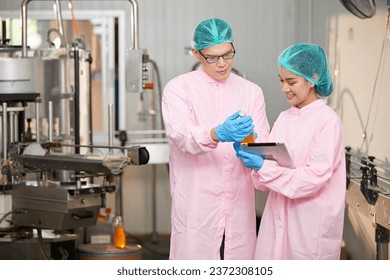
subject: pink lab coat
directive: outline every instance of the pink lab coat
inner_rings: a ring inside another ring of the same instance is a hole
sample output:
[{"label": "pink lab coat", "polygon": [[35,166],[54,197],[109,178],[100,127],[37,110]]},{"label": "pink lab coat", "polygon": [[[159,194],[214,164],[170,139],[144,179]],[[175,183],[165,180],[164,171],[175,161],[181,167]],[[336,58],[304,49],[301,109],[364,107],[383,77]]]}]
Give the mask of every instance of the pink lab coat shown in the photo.
[{"label": "pink lab coat", "polygon": [[259,139],[267,139],[269,132],[269,126],[265,112],[265,105],[262,90],[256,85],[232,73],[226,81],[217,81],[208,76],[201,67],[194,71],[174,78],[165,87],[162,99],[162,109],[163,117],[169,142],[169,150],[170,182],[172,202],[171,213],[171,238],[170,259],[220,259],[220,249],[222,238],[225,231],[225,259],[253,259],[256,239],[255,216],[255,192],[251,178],[250,172],[235,155],[235,151],[232,143],[215,143],[210,136],[210,130],[225,121],[227,117],[240,109],[244,110],[253,117],[256,132]]},{"label": "pink lab coat", "polygon": [[324,100],[319,99],[300,109],[293,107],[281,113],[270,133],[269,141],[286,143],[288,150],[294,161],[296,169],[291,169],[278,166],[274,161],[266,160],[263,166],[258,172],[252,170],[252,176],[257,189],[269,190],[269,194],[261,221],[255,255],[255,259],[294,259],[298,260],[307,259],[339,259],[342,239],[346,186],[345,150],[343,135],[343,126],[337,114],[328,106]]}]

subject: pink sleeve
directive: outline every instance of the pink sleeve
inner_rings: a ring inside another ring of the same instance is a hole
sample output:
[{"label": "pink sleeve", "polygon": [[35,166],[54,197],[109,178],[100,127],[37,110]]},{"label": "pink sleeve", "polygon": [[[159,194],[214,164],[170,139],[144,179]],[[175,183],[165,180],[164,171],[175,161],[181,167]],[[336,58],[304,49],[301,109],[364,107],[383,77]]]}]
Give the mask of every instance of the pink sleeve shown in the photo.
[{"label": "pink sleeve", "polygon": [[162,110],[166,131],[168,136],[175,146],[182,151],[194,154],[201,154],[212,150],[217,147],[218,143],[212,140],[210,134],[212,127],[197,125],[191,110],[191,105],[186,97],[188,93],[186,89],[185,84],[178,79],[169,82],[165,88],[162,99]]},{"label": "pink sleeve", "polygon": [[[294,169],[287,168],[279,166],[275,161],[265,160],[263,167],[258,172],[252,171],[252,178],[256,188],[262,190],[269,189],[282,194],[290,198],[298,198],[311,196],[317,192],[331,176],[333,172],[342,161],[342,157],[344,157],[344,150],[339,147],[344,147],[342,129],[341,125],[332,121],[331,124],[325,126],[318,134],[312,149],[309,153],[309,157],[305,164]],[[306,146],[301,149],[308,149]]]}]

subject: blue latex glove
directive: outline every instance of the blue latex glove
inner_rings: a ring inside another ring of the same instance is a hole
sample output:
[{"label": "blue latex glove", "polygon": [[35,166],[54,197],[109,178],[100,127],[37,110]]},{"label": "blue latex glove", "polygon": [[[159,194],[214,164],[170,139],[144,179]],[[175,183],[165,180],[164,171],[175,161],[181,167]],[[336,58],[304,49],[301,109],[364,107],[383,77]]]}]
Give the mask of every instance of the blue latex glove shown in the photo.
[{"label": "blue latex glove", "polygon": [[263,165],[264,161],[263,157],[257,154],[249,152],[243,150],[239,142],[234,142],[233,146],[236,152],[236,156],[241,159],[246,167],[259,171]]},{"label": "blue latex glove", "polygon": [[224,123],[217,126],[215,131],[219,141],[222,142],[234,142],[243,140],[247,136],[251,133],[254,127],[252,117],[250,116],[239,117],[238,111],[232,115],[227,118]]},{"label": "blue latex glove", "polygon": [[239,157],[237,158],[242,159],[240,152],[243,151],[242,146],[241,148],[241,143],[239,142],[235,142],[234,141],[233,146],[236,152],[236,157]]}]

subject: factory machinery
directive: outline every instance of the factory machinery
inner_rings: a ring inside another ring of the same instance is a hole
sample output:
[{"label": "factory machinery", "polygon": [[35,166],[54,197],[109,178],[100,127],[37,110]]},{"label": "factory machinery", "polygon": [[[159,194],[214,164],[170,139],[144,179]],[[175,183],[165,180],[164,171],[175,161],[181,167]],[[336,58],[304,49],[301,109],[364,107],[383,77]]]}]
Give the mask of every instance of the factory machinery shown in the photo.
[{"label": "factory machinery", "polygon": [[375,229],[375,235],[374,237],[376,245],[376,259],[381,260],[389,260],[388,252],[389,244],[390,218],[390,174],[389,163],[379,161],[373,156],[364,156],[347,146],[346,153],[347,177],[347,190],[346,201],[347,205],[351,210],[359,212],[370,220],[372,225]]},{"label": "factory machinery", "polygon": [[[22,35],[22,45],[11,45],[6,35],[5,21],[2,22],[0,49],[0,87],[1,153],[0,202],[0,259],[74,259],[78,244],[85,242],[82,229],[96,224],[100,209],[105,207],[106,195],[117,191],[116,178],[126,166],[147,164],[149,159],[149,151],[141,145],[126,147],[113,145],[115,136],[112,105],[108,107],[109,124],[107,145],[96,146],[92,144],[90,67],[92,60],[88,49],[81,38],[76,38],[73,43],[64,42],[59,1],[53,1],[56,6],[58,29],[50,29],[48,33],[49,48],[31,50],[27,44],[27,4],[32,0],[24,0],[21,5]],[[131,59],[130,70],[134,72],[141,71],[127,82],[131,86],[142,85],[142,50],[134,49],[135,54]],[[132,15],[136,20],[137,12],[136,1],[130,1],[132,5]],[[49,230],[53,234],[52,238],[41,236]]]}]

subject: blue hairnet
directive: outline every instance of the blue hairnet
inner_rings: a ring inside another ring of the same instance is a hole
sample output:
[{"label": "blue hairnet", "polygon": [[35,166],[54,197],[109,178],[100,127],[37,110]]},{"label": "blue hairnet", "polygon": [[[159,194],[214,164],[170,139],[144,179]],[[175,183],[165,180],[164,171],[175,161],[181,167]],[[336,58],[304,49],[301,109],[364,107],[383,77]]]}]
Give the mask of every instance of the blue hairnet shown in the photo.
[{"label": "blue hairnet", "polygon": [[207,48],[211,46],[225,42],[232,43],[232,31],[230,25],[224,21],[220,19],[216,18],[210,18],[205,20],[198,24],[193,33],[192,47],[197,50],[201,50]]},{"label": "blue hairnet", "polygon": [[329,70],[326,56],[324,50],[320,46],[309,44],[300,43],[291,46],[284,50],[279,56],[278,61],[278,65],[297,75],[302,76],[308,81],[314,85],[317,91],[320,96],[329,96],[333,90],[333,85],[331,76]]}]

